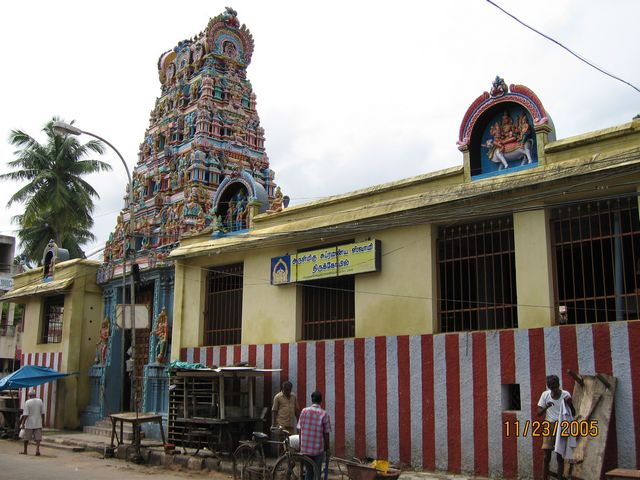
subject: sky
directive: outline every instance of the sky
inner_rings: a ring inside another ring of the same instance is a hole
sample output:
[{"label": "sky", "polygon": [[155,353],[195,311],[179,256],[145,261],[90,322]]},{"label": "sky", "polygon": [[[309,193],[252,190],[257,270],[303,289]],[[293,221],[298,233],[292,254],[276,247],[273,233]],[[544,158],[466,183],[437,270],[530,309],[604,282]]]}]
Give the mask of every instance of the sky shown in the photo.
[{"label": "sky", "polygon": [[[564,138],[628,122],[640,112],[640,92],[593,69],[554,44],[522,26],[484,0],[416,1],[320,1],[208,0],[136,2],[130,1],[25,0],[0,3],[0,42],[5,52],[0,78],[0,173],[6,173],[15,149],[7,141],[10,130],[19,128],[44,142],[43,125],[55,115],[112,142],[133,169],[160,87],[156,62],[163,53],[204,30],[208,22],[230,5],[254,35],[255,49],[247,73],[257,97],[257,109],[266,138],[265,147],[278,185],[297,204],[462,164],[462,154],[456,147],[460,124],[467,109],[499,74],[509,84],[525,84],[537,94],[555,124],[557,138]],[[640,5],[637,0],[541,0],[534,2],[495,0],[504,9],[608,71],[635,85],[640,85],[640,45],[636,39]],[[126,173],[117,155],[109,150],[100,158],[113,166],[113,171],[86,178],[101,195],[96,201],[94,233],[99,241],[84,247],[87,255],[101,248],[115,224],[116,215],[124,204]],[[0,213],[0,235],[17,235],[11,217],[23,211],[18,203]],[[4,206],[20,185],[13,182],[0,183],[0,205]]]}]

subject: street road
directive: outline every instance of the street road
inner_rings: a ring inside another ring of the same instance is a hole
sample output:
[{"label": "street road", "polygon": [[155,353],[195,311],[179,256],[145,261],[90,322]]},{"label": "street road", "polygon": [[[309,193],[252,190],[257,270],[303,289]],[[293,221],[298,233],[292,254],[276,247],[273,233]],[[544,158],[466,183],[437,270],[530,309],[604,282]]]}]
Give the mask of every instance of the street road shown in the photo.
[{"label": "street road", "polygon": [[220,480],[229,480],[229,476],[222,473],[210,473],[205,470],[197,473],[180,472],[157,467],[140,466],[117,459],[103,459],[100,454],[93,452],[85,452],[79,453],[41,447],[41,456],[35,457],[35,446],[30,443],[28,457],[17,453],[22,450],[22,442],[0,440],[0,479],[15,480],[118,480],[122,479],[133,480],[150,480],[151,476],[163,480],[179,480],[203,478],[214,478]]}]

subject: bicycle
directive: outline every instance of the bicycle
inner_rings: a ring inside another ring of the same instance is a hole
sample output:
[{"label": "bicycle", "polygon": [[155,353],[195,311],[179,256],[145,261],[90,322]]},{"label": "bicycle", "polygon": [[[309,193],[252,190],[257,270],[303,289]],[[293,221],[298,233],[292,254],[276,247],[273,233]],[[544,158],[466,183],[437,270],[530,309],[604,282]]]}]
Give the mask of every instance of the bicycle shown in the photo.
[{"label": "bicycle", "polygon": [[[289,433],[283,429],[279,431],[285,436],[283,441],[268,440],[268,436],[261,432],[253,432],[251,440],[240,442],[233,455],[233,476],[235,480],[300,480],[304,479],[306,469],[311,468],[314,473],[314,480],[320,480],[320,473],[316,464],[307,456],[293,450],[290,444]],[[267,463],[264,451],[264,443],[282,445],[284,449],[284,453],[278,457],[272,469]]]}]

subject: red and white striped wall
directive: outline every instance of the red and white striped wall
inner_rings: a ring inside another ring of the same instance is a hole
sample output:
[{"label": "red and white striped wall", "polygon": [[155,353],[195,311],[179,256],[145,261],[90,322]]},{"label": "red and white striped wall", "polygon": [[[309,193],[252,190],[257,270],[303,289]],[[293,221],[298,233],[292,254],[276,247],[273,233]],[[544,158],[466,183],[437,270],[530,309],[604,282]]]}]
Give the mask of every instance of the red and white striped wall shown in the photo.
[{"label": "red and white striped wall", "polygon": [[[212,365],[228,365],[241,361],[261,367],[283,369],[257,382],[257,398],[269,406],[282,380],[291,379],[301,405],[308,404],[310,393],[317,388],[324,393],[324,404],[332,419],[333,449],[337,456],[386,458],[426,469],[511,478],[542,478],[541,438],[505,436],[502,426],[505,420],[520,420],[521,424],[535,417],[536,404],[545,386],[545,376],[554,373],[560,376],[563,388],[573,391],[573,379],[565,372],[569,369],[588,375],[600,372],[618,377],[615,407],[615,421],[610,431],[610,465],[628,468],[640,468],[640,321],[546,328],[413,336],[381,337],[284,344],[182,348],[181,360]],[[501,398],[502,384],[520,384],[521,408],[520,412],[502,412]]]},{"label": "red and white striped wall", "polygon": [[[53,428],[55,424],[56,408],[57,380],[35,387],[38,397],[42,399],[45,407],[45,428]],[[32,353],[28,353],[22,352],[21,366],[30,365],[48,367],[59,371],[62,361],[62,352]],[[24,389],[20,389],[20,404],[22,408],[26,399]]]}]

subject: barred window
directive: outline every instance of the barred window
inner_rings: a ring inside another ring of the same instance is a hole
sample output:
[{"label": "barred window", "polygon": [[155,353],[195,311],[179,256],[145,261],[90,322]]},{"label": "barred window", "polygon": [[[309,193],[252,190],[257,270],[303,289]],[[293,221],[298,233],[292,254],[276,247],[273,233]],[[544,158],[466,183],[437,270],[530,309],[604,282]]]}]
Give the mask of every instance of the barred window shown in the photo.
[{"label": "barred window", "polygon": [[239,344],[241,340],[242,310],[243,278],[243,264],[237,264],[228,266],[216,267],[208,271],[205,313],[204,345],[224,345]]},{"label": "barred window", "polygon": [[635,195],[621,198],[588,202],[556,208],[551,211],[552,240],[554,249],[556,282],[556,294],[560,322],[575,324],[638,319],[638,303],[640,296],[640,223],[638,215],[638,200]]},{"label": "barred window", "polygon": [[518,328],[514,238],[512,217],[508,216],[469,224],[444,227],[439,228],[437,246],[439,287],[439,315],[441,332],[448,332],[510,328]]},{"label": "barred window", "polygon": [[52,297],[47,297],[44,302],[43,323],[42,328],[41,343],[60,343],[62,340],[63,316],[64,310],[64,295]]},{"label": "barred window", "polygon": [[355,336],[355,280],[353,275],[320,279],[299,284],[302,297],[302,340],[313,340],[347,338]]}]

